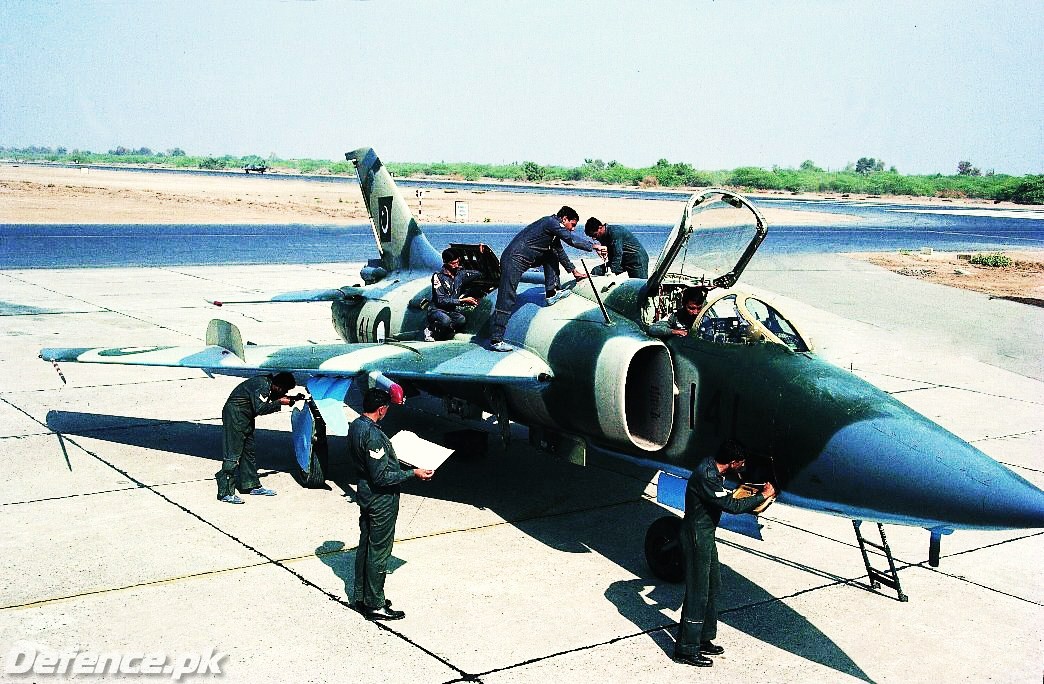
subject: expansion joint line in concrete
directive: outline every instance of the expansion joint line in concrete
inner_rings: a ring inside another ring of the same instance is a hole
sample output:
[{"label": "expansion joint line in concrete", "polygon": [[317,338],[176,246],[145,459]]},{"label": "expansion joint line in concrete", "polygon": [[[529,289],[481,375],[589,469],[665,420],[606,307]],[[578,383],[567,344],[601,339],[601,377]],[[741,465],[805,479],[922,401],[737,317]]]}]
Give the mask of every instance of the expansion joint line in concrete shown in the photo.
[{"label": "expansion joint line in concrete", "polygon": [[[112,489],[78,493],[60,496],[45,497],[38,499],[0,503],[0,506],[22,505],[90,496],[124,492],[144,488],[143,486],[133,485]],[[214,476],[207,478],[199,478],[188,480],[162,482],[151,485],[154,487],[161,487],[174,486],[204,482],[215,482]],[[278,471],[271,471],[264,473],[259,471],[259,476],[264,476]]]},{"label": "expansion joint line in concrete", "polygon": [[[288,566],[286,561],[275,559],[221,528],[185,506],[171,499],[150,485],[144,483],[69,437],[65,436],[66,440],[98,461],[126,478],[138,488],[146,489],[168,503],[232,540],[263,559],[266,564],[274,565],[291,574],[305,585],[317,591],[346,608],[354,610],[353,606],[343,598],[327,591]],[[459,678],[451,681],[480,681],[481,675],[468,673],[383,622],[373,622],[377,628],[386,631],[460,674]],[[577,511],[569,511],[552,514],[540,514],[513,521],[506,521],[489,525],[489,527],[546,518],[553,518],[592,510],[605,509],[628,504],[633,501],[623,501]],[[554,654],[518,664],[500,669],[509,669],[555,656]],[[16,406],[12,406],[39,424],[44,425],[40,421]],[[592,644],[574,650],[585,650],[602,644]],[[620,637],[605,643],[612,643],[626,637]]]},{"label": "expansion joint line in concrete", "polygon": [[123,586],[111,587],[62,596],[53,597],[21,604],[13,604],[5,606],[0,606],[0,611],[18,609],[31,608],[48,604],[72,600],[84,597],[123,591],[178,582],[185,580],[214,576],[254,568],[264,567],[270,563],[260,562],[184,575],[140,582]]},{"label": "expansion joint line in concrete", "polygon": [[[120,474],[138,487],[149,491],[200,522],[232,540],[271,564],[291,574],[303,584],[321,593],[331,600],[354,612],[352,604],[343,598],[324,589],[291,568],[283,562],[273,558],[211,522],[187,507],[173,500],[153,487],[139,480],[126,471],[111,463],[72,439],[64,437],[71,443],[101,463]],[[404,634],[382,623],[375,622],[376,627],[387,631],[446,666],[466,677],[465,672],[437,654],[415,642]],[[28,416],[38,422],[34,417]]]},{"label": "expansion joint line in concrete", "polygon": [[831,573],[800,563],[793,561],[724,539],[718,538],[718,543],[766,560],[828,580],[832,584],[844,583],[852,584],[855,580]]},{"label": "expansion joint line in concrete", "polygon": [[39,288],[51,293],[73,299],[97,308],[104,312],[112,313],[129,319],[165,330],[187,337],[198,340],[199,338],[170,327],[142,318],[98,304],[89,301],[80,297],[76,297],[26,280],[9,276],[13,279],[24,284]]},{"label": "expansion joint line in concrete", "polygon": [[[568,655],[614,644],[625,640],[648,635],[661,631],[668,632],[677,628],[678,623],[672,621],[654,627],[602,641],[548,654],[509,665],[475,674],[465,678],[451,680],[444,684],[452,684],[463,681],[481,681],[482,677],[553,659],[561,656]],[[786,600],[804,594],[842,584],[852,584],[854,581],[842,579],[815,587],[807,588],[785,596],[775,597],[733,608],[720,611],[721,615],[739,612]]]},{"label": "expansion joint line in concrete", "polygon": [[[833,580],[831,586],[842,583],[867,590],[867,586],[859,581],[868,578],[868,574],[849,579],[829,574],[819,570],[758,551],[752,548],[723,539],[718,539],[718,543],[822,577]],[[906,561],[896,558],[896,570],[900,571],[916,567],[976,586],[1004,596],[1035,605],[1044,605],[1039,602],[1007,592],[996,589],[955,574],[931,567],[926,560],[918,562]],[[1033,533],[949,554],[942,555],[941,560],[1042,535],[1044,532]],[[776,523],[846,546],[857,548],[854,544],[834,539],[772,518]],[[815,587],[791,595],[791,597],[823,587]],[[870,554],[883,558],[883,554],[869,549]]]},{"label": "expansion joint line in concrete", "polygon": [[[926,565],[927,561],[923,561],[919,563],[908,565],[903,567],[916,566],[983,589],[1036,606],[1044,606],[1044,603],[993,588],[976,581]],[[954,557],[1014,542],[1041,536],[1044,532],[1037,532],[989,544],[971,549],[967,549],[942,556],[942,559]]]},{"label": "expansion joint line in concrete", "polygon": [[1002,394],[942,383],[933,382],[902,376],[884,373],[878,373],[886,377],[911,382],[919,383],[925,386],[902,390],[895,390],[887,393],[894,396],[899,394],[920,392],[930,390],[943,389],[953,390],[993,398],[1004,399],[1020,403],[1034,405],[1041,405],[1042,402],[1030,399],[1014,397]]}]

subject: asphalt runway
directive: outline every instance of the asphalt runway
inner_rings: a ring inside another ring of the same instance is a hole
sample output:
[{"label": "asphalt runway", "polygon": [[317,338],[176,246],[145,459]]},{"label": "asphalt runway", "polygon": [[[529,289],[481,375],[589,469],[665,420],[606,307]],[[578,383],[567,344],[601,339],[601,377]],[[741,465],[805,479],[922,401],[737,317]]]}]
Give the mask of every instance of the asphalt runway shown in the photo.
[{"label": "asphalt runway", "polygon": [[[929,568],[926,530],[886,527],[909,602],[870,592],[850,521],[775,505],[762,518],[764,541],[719,532],[724,581],[718,642],[727,649],[711,669],[696,671],[669,660],[683,589],[654,579],[641,547],[647,525],[666,512],[655,501],[654,473],[600,458],[581,468],[530,449],[519,426],[509,449],[493,445],[486,457],[455,454],[430,483],[411,482],[403,497],[387,594],[408,616],[394,623],[369,623],[348,607],[358,514],[338,473],[345,443],[333,440],[334,470],[330,490],[303,490],[293,481],[287,413],[259,418],[257,447],[264,484],[280,494],[234,506],[216,502],[214,476],[220,465],[220,410],[236,380],[182,370],[62,365],[67,384],[36,353],[43,346],[108,346],[199,343],[216,312],[242,328],[244,339],[260,343],[335,342],[326,304],[251,305],[217,311],[203,301],[270,289],[272,281],[317,288],[355,283],[358,263],[289,266],[215,266],[0,271],[0,468],[0,647],[5,681],[43,681],[53,676],[10,673],[18,652],[156,654],[172,660],[216,652],[222,674],[186,675],[182,682],[215,678],[231,682],[344,681],[432,683],[746,681],[785,682],[1040,682],[1044,657],[1044,538],[1041,531],[959,532],[943,538],[941,567]],[[1041,309],[917,281],[839,256],[755,258],[746,279],[781,293],[772,300],[810,335],[822,355],[878,385],[1037,484],[1044,485],[1044,383],[1039,376]],[[462,426],[455,420],[428,418],[423,398],[399,411],[395,422],[430,436]],[[90,679],[171,679],[120,673]]]}]

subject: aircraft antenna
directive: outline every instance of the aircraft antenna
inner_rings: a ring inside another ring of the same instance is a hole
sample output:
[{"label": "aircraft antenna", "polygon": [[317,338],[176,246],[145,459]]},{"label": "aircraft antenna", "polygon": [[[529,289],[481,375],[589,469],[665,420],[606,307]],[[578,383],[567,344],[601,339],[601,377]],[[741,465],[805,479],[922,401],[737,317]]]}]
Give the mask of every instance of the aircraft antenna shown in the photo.
[{"label": "aircraft antenna", "polygon": [[605,320],[605,325],[612,325],[612,322],[604,305],[596,286],[593,281],[585,260],[581,257],[580,261],[584,268],[584,271],[587,276],[586,279],[590,285],[596,301]]}]

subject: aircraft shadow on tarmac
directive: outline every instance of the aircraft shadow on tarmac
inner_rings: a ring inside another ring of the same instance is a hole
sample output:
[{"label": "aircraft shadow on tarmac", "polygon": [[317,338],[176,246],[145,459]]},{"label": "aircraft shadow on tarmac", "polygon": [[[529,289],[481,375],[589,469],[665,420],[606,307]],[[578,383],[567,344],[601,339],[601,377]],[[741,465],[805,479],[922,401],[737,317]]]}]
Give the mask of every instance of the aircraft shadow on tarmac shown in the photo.
[{"label": "aircraft shadow on tarmac", "polygon": [[[429,484],[407,483],[405,491],[415,495],[489,509],[521,531],[554,550],[575,553],[598,553],[639,578],[611,583],[604,594],[617,610],[669,654],[674,647],[664,628],[674,624],[663,612],[680,608],[684,588],[657,580],[646,565],[642,543],[647,526],[666,513],[663,508],[642,496],[648,480],[596,467],[583,468],[531,449],[522,437],[504,449],[495,435],[489,435],[489,455],[479,456],[455,452]],[[801,615],[751,580],[722,564],[721,622],[792,654],[865,681],[871,680],[837,645]],[[48,428],[63,435],[89,438],[220,462],[222,427],[218,425],[53,410],[46,415]],[[288,431],[259,429],[254,432],[258,469],[297,473]],[[344,584],[345,597],[350,597],[354,575],[354,551],[338,540],[325,540],[313,551]],[[330,467],[326,478],[353,499],[352,470],[347,463],[345,437],[330,438]],[[385,426],[390,435],[405,425],[426,439],[440,437],[445,425],[433,420],[428,428],[403,412],[398,419],[388,418]],[[765,558],[815,574],[830,582],[844,582],[844,578],[755,551]],[[747,551],[747,545],[718,540]],[[393,569],[404,562],[393,557]],[[133,475],[133,466],[120,463]]]},{"label": "aircraft shadow on tarmac", "polygon": [[0,300],[0,316],[30,315],[59,313],[59,311],[54,309],[44,308]]}]

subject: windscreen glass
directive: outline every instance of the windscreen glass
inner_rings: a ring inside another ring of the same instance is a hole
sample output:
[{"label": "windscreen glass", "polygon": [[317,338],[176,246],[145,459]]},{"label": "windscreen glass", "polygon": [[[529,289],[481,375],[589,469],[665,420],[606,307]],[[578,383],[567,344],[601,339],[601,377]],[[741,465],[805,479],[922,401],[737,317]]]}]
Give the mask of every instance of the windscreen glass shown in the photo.
[{"label": "windscreen glass", "polygon": [[754,298],[747,298],[744,303],[745,308],[764,327],[792,350],[798,352],[808,351],[809,347],[791,323],[772,307],[764,302]]}]

